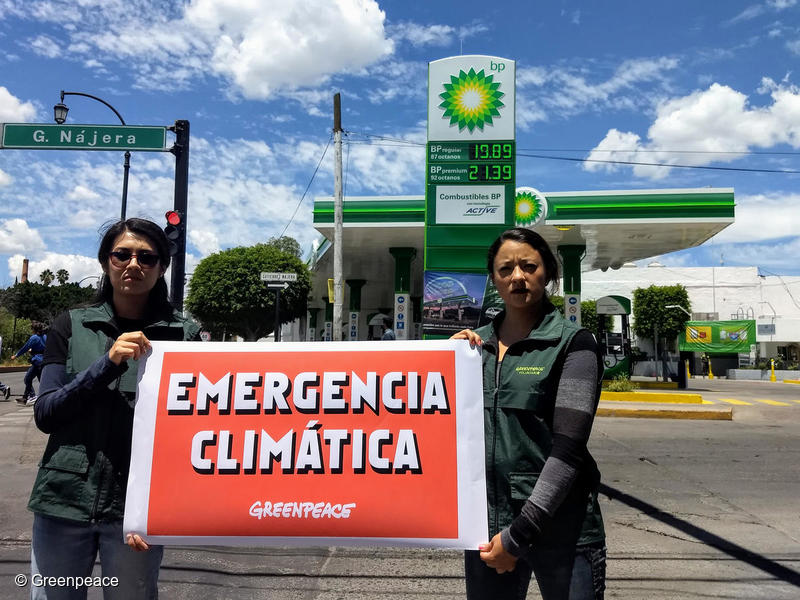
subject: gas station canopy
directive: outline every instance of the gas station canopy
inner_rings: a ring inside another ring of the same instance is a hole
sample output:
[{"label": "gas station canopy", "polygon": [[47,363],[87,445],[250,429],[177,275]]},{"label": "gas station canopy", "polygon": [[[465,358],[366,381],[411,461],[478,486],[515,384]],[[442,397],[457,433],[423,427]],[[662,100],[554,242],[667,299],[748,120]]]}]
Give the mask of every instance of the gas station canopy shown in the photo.
[{"label": "gas station canopy", "polygon": [[[540,219],[528,226],[542,235],[554,249],[564,245],[586,246],[581,263],[581,271],[616,269],[626,262],[643,259],[700,245],[734,221],[734,192],[732,188],[586,191],[540,193],[544,205],[540,207]],[[415,248],[417,258],[412,262],[411,295],[419,295],[422,286],[425,225],[425,196],[400,196],[396,197],[349,197],[343,201],[343,253],[344,279],[362,279],[369,283],[364,290],[365,306],[390,306],[393,290],[393,260],[388,248],[396,247]],[[327,279],[332,276],[332,253],[326,253],[331,244],[326,240],[318,249],[314,271],[313,294],[317,300],[326,295]],[[314,226],[328,241],[334,237],[334,198],[317,198],[314,203]],[[492,240],[486,240],[487,249]]]}]

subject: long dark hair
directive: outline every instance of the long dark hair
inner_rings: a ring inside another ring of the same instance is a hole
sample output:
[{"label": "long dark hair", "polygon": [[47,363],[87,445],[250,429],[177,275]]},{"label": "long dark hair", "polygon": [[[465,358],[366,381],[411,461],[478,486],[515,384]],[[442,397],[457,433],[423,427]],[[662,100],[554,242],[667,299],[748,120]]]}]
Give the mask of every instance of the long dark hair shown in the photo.
[{"label": "long dark hair", "polygon": [[[104,232],[98,251],[98,260],[103,268],[107,267],[109,258],[114,242],[122,233],[129,232],[147,238],[154,248],[159,257],[160,264],[165,269],[169,266],[171,259],[168,241],[164,232],[160,226],[149,220],[137,218],[131,218],[112,223]],[[161,274],[149,295],[145,312],[150,314],[171,313],[172,307],[169,301],[167,283]],[[101,278],[96,299],[98,304],[106,302],[113,305],[113,289],[105,270]]]},{"label": "long dark hair", "polygon": [[559,265],[558,261],[545,239],[537,233],[529,229],[518,227],[507,230],[500,235],[489,248],[487,255],[487,271],[492,275],[496,256],[502,244],[508,240],[526,244],[538,251],[543,260],[546,276],[546,285],[550,287],[551,293],[558,292],[560,278]]}]

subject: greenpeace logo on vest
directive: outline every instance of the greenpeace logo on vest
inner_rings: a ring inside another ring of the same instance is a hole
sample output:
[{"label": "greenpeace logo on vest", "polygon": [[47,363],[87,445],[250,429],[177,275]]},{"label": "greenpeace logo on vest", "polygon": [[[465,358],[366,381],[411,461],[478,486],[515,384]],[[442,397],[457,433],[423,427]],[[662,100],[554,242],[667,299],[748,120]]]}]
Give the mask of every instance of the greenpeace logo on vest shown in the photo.
[{"label": "greenpeace logo on vest", "polygon": [[542,374],[544,370],[544,366],[517,366],[515,370],[518,374],[523,375],[532,375],[537,376]]}]

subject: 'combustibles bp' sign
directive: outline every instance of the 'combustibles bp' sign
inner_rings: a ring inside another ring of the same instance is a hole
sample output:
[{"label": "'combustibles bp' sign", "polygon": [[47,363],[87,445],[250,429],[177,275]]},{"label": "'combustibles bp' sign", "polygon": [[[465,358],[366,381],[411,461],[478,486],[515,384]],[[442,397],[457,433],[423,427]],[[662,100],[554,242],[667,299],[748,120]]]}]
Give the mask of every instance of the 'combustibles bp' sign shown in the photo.
[{"label": "'combustibles bp' sign", "polygon": [[152,353],[140,368],[124,529],[140,533],[152,543],[353,545],[404,544],[433,547],[474,548],[486,538],[487,527],[480,352],[461,340],[420,342],[254,343],[152,342]]},{"label": "'combustibles bp' sign", "polygon": [[513,202],[515,177],[514,110],[514,62],[496,57],[478,56],[459,56],[432,62],[429,66],[427,181],[428,203],[436,206],[431,215],[435,224],[504,224],[508,221],[507,204]]}]

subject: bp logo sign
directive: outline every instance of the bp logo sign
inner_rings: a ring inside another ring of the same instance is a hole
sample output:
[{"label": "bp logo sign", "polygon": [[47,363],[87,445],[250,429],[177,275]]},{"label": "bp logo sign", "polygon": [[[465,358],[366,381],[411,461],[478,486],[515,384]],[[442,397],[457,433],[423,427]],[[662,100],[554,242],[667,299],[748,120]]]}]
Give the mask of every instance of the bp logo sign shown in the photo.
[{"label": "bp logo sign", "polygon": [[493,119],[500,117],[499,109],[505,106],[500,100],[505,94],[499,90],[501,84],[494,81],[494,75],[486,76],[483,69],[477,72],[471,67],[468,72],[460,69],[458,77],[450,75],[450,83],[442,84],[446,91],[438,96],[443,100],[438,107],[444,110],[443,118],[450,117],[450,125],[458,124],[459,132],[466,128],[471,134],[476,128],[482,131],[485,124],[493,125]]},{"label": "bp logo sign", "polygon": [[532,226],[542,222],[546,219],[547,213],[547,204],[545,196],[533,188],[527,187],[520,187],[516,189],[515,204],[515,225],[522,227]]}]

